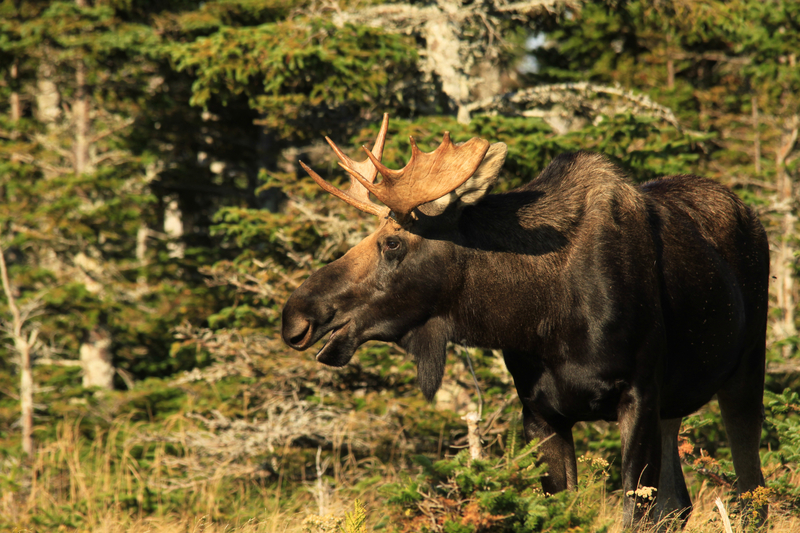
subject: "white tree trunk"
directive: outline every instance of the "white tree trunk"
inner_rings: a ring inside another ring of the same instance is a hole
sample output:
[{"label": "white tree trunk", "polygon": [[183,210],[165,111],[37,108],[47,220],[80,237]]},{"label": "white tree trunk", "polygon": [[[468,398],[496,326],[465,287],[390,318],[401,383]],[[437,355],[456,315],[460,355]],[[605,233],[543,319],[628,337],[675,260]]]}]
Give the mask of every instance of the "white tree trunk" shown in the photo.
[{"label": "white tree trunk", "polygon": [[182,213],[177,198],[165,197],[164,224],[164,233],[172,240],[168,244],[169,256],[173,258],[180,258],[184,257],[185,245],[179,240],[183,237],[184,229],[182,218]]},{"label": "white tree trunk", "polygon": [[[794,274],[795,248],[793,244],[796,218],[792,212],[794,204],[793,197],[793,186],[791,178],[786,168],[786,159],[793,150],[798,137],[798,129],[800,120],[796,114],[792,119],[791,129],[776,153],[776,169],[778,194],[777,199],[779,205],[784,211],[781,223],[781,233],[774,265],[773,272],[776,279],[776,302],[781,315],[775,323],[776,336],[779,340],[796,336],[798,332],[795,322],[795,308],[796,304]],[[791,357],[792,345],[784,345],[782,351],[783,358]]]},{"label": "white tree trunk", "polygon": [[439,16],[430,19],[424,26],[424,35],[426,42],[426,57],[428,65],[424,68],[439,75],[443,92],[455,103],[458,109],[458,122],[463,123],[469,123],[469,113],[464,106],[469,101],[469,90],[468,81],[463,69],[463,59],[459,57],[460,43],[457,32],[458,28],[445,12],[439,12]]},{"label": "white tree trunk", "polygon": [[97,387],[108,390],[113,389],[113,379],[115,372],[112,362],[112,355],[111,350],[112,338],[109,331],[101,327],[95,327],[89,334],[87,339],[80,347],[80,360],[83,371],[83,378],[82,382],[84,387]]},{"label": "white tree trunk", "polygon": [[758,104],[756,96],[753,96],[751,100],[752,114],[754,137],[754,162],[755,172],[758,177],[761,173],[761,145],[759,129],[760,123]]},{"label": "white tree trunk", "polygon": [[21,381],[20,386],[21,419],[22,431],[21,439],[24,453],[29,456],[33,454],[33,384],[31,352],[36,344],[38,335],[38,328],[33,328],[27,338],[23,330],[26,321],[34,311],[37,305],[21,311],[17,304],[9,279],[3,250],[0,248],[0,276],[12,319],[9,328],[7,322],[5,328],[9,337],[12,339],[15,350],[19,356]]},{"label": "white tree trunk", "polygon": [[13,84],[9,102],[10,108],[10,117],[12,122],[18,122],[21,118],[21,108],[20,95],[18,90],[19,68],[19,60],[15,58],[11,66],[10,76]]},{"label": "white tree trunk", "polygon": [[35,115],[38,120],[46,125],[50,126],[59,120],[61,116],[61,96],[57,85],[52,79],[55,73],[52,65],[42,61],[37,72],[36,111]]},{"label": "white tree trunk", "polygon": [[[573,4],[562,0],[523,0],[516,2],[507,2],[503,0],[489,0],[485,3],[470,4],[461,0],[439,0],[429,4],[396,3],[371,6],[358,6],[352,11],[343,11],[337,7],[332,15],[333,23],[340,27],[349,22],[377,27],[390,31],[422,37],[425,41],[422,66],[424,72],[438,77],[443,91],[451,100],[458,111],[458,121],[467,124],[470,120],[470,98],[476,79],[471,70],[482,62],[493,62],[503,43],[497,38],[502,20],[508,17],[516,17],[524,22],[537,14],[550,12],[559,7]],[[478,85],[487,85],[477,94],[495,93],[491,88],[490,77],[478,76]],[[464,32],[469,24],[486,29],[471,38],[465,37]],[[486,5],[491,5],[493,15],[486,11]]]},{"label": "white tree trunk", "polygon": [[471,460],[479,460],[482,456],[482,449],[480,432],[479,428],[480,416],[476,411],[471,411],[462,418],[467,422],[468,430],[468,441]]},{"label": "white tree trunk", "polygon": [[[150,231],[144,223],[137,229],[136,248],[136,257],[139,268],[143,269],[146,263],[147,247],[147,240],[150,235]],[[145,275],[141,274],[137,277],[137,284],[143,288],[147,282]]]},{"label": "white tree trunk", "polygon": [[20,355],[21,372],[20,391],[21,416],[22,436],[22,444],[23,452],[30,457],[33,453],[33,438],[32,434],[33,428],[33,385],[32,364],[30,351],[31,347],[24,341],[18,344],[17,349]]},{"label": "white tree trunk", "polygon": [[76,98],[73,104],[73,118],[75,129],[74,162],[74,169],[76,174],[81,174],[90,171],[89,166],[89,111],[88,92],[86,82],[86,69],[83,59],[78,59],[76,66]]}]

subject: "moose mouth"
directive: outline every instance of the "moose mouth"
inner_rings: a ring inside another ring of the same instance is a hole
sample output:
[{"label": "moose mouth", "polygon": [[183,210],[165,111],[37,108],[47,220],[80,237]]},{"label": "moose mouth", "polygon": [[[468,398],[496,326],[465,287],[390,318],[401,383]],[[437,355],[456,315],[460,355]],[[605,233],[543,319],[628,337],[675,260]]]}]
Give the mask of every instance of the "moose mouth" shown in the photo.
[{"label": "moose mouth", "polygon": [[330,336],[324,345],[319,351],[316,356],[317,361],[329,366],[340,367],[348,363],[351,358],[357,346],[352,338],[347,335],[351,323],[347,322],[342,326],[333,330]]}]

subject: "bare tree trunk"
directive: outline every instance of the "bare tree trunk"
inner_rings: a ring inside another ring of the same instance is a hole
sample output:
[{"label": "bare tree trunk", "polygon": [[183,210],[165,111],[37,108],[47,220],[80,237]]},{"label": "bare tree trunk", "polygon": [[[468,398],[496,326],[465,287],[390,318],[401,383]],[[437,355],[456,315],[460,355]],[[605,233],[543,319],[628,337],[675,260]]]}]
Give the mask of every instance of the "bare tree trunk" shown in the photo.
[{"label": "bare tree trunk", "polygon": [[474,101],[479,101],[495,97],[502,92],[503,87],[502,74],[496,60],[487,59],[477,64],[475,70],[476,77],[481,82],[475,86],[472,92],[471,99]]},{"label": "bare tree trunk", "polygon": [[80,345],[80,359],[83,370],[83,376],[82,383],[84,387],[97,387],[108,390],[112,390],[115,370],[112,364],[112,355],[111,350],[112,338],[110,332],[101,326],[97,326],[88,334],[87,339]]},{"label": "bare tree trunk", "polygon": [[12,122],[18,122],[21,118],[21,106],[20,95],[18,90],[19,70],[19,60],[15,58],[11,66],[10,74],[12,82],[12,91],[10,97],[10,117]]},{"label": "bare tree trunk", "polygon": [[174,258],[180,258],[184,257],[185,247],[184,243],[180,241],[184,234],[184,227],[182,213],[178,199],[174,197],[169,196],[165,198],[164,221],[164,233],[169,237],[170,241],[167,245],[169,252],[169,257]]},{"label": "bare tree trunk", "polygon": [[[776,321],[776,333],[779,340],[790,338],[797,334],[794,312],[794,280],[792,274],[792,266],[794,259],[794,248],[791,244],[795,218],[790,212],[786,212],[781,221],[781,233],[778,245],[774,269],[774,275],[776,279],[776,303],[781,315]],[[791,346],[785,344],[782,348],[782,354],[785,359],[791,356]]]},{"label": "bare tree trunk", "polygon": [[752,115],[754,134],[754,157],[755,173],[760,176],[761,173],[761,147],[759,129],[759,115],[757,99],[754,95],[751,100]]},{"label": "bare tree trunk", "polygon": [[666,63],[667,73],[667,89],[674,89],[675,81],[675,74],[674,61],[671,56],[671,51],[672,35],[667,32],[666,38],[667,44],[666,51],[667,59]]},{"label": "bare tree trunk", "polygon": [[467,422],[468,430],[468,441],[471,460],[477,460],[482,458],[482,447],[479,427],[480,415],[475,411],[471,411],[462,418]]},{"label": "bare tree trunk", "polygon": [[[73,118],[75,129],[74,164],[74,169],[77,175],[88,171],[89,159],[89,110],[88,91],[86,77],[86,66],[82,57],[78,57],[76,61],[76,93],[75,100],[73,104]],[[87,0],[76,0],[76,5],[80,8],[87,7]]]},{"label": "bare tree trunk", "polygon": [[142,224],[137,230],[136,245],[136,257],[140,273],[137,277],[137,284],[142,288],[146,287],[147,280],[143,270],[146,264],[147,246],[147,240],[150,235],[150,230],[146,225]]},{"label": "bare tree trunk", "polygon": [[[80,359],[83,370],[83,378],[82,383],[84,387],[99,387],[103,389],[113,389],[113,379],[115,372],[112,362],[112,355],[110,349],[112,341],[110,332],[105,328],[98,326],[90,330],[87,337],[80,347]],[[77,175],[90,171],[90,139],[89,93],[86,75],[86,65],[83,58],[78,57],[75,65],[76,85],[76,96],[73,105],[73,119],[75,127],[74,169]],[[81,8],[89,6],[87,0],[76,0],[76,5]]]},{"label": "bare tree trunk", "polygon": [[29,456],[33,454],[33,385],[31,351],[37,340],[39,330],[35,327],[26,339],[23,330],[25,318],[16,304],[9,279],[3,250],[0,248],[0,275],[10,311],[12,315],[11,327],[7,333],[13,340],[15,349],[20,357],[21,374],[20,391],[22,438],[22,445],[24,453]]},{"label": "bare tree trunk", "polygon": [[26,455],[31,456],[34,448],[32,432],[33,430],[33,386],[32,365],[30,353],[30,347],[27,342],[17,343],[17,350],[20,355],[21,372],[20,391],[21,414],[22,436],[22,445],[23,451]]},{"label": "bare tree trunk", "polygon": [[36,119],[50,127],[61,118],[61,96],[58,87],[52,78],[55,74],[55,70],[52,64],[42,61],[37,71],[36,112]]},{"label": "bare tree trunk", "polygon": [[[796,336],[798,332],[795,322],[795,292],[793,272],[793,266],[795,258],[795,249],[792,243],[795,233],[795,223],[796,219],[791,210],[793,199],[793,185],[785,164],[786,159],[793,149],[798,137],[798,115],[794,115],[793,120],[793,127],[786,142],[781,145],[776,154],[776,163],[778,203],[785,212],[781,221],[781,237],[778,245],[777,256],[774,268],[774,274],[776,278],[776,302],[781,314],[776,324],[778,338],[783,339]],[[783,358],[791,357],[792,346],[784,345],[782,351]]]},{"label": "bare tree trunk", "polygon": [[83,59],[78,59],[76,66],[76,99],[73,105],[73,117],[75,125],[75,140],[74,167],[76,174],[81,174],[87,171],[89,160],[89,108],[86,81],[86,69]]},{"label": "bare tree trunk", "polygon": [[450,97],[458,109],[458,123],[470,123],[469,112],[465,106],[469,98],[469,90],[467,80],[463,68],[463,61],[459,54],[459,40],[457,34],[457,27],[443,10],[435,17],[429,18],[424,27],[424,34],[426,41],[426,60],[430,64],[429,69],[439,75],[443,93]]}]

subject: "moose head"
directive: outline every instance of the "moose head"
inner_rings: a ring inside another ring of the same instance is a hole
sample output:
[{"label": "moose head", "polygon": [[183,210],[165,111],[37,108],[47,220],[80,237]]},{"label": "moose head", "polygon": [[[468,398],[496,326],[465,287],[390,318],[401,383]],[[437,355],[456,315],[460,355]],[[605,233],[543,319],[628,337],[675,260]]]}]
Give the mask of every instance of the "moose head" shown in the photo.
[{"label": "moose head", "polygon": [[[480,200],[494,182],[507,154],[507,145],[476,138],[455,146],[446,131],[440,146],[430,153],[421,152],[411,137],[412,154],[409,163],[400,170],[388,169],[381,161],[388,125],[388,115],[385,115],[372,152],[364,148],[368,158],[359,162],[350,159],[330,139],[326,139],[340,160],[340,166],[350,174],[350,187],[343,191],[330,184],[301,161],[302,166],[323,189],[353,206],[380,219],[379,228],[337,260],[311,275],[292,295],[283,310],[282,335],[288,346],[304,351],[329,332],[330,337],[316,356],[318,361],[331,366],[342,366],[349,362],[357,348],[368,340],[396,342],[418,358],[419,383],[425,395],[431,398],[441,383],[446,345],[450,335],[444,315],[449,311],[448,295],[455,294],[463,281],[455,255],[459,215],[463,208]],[[378,205],[370,200],[370,192],[385,205]],[[378,173],[383,178],[376,183]]]}]

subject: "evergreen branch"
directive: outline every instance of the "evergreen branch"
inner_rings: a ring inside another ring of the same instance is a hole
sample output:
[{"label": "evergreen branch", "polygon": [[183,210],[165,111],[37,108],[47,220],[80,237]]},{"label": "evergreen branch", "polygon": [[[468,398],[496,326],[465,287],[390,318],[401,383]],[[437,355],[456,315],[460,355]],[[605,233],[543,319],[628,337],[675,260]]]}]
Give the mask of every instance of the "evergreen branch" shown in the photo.
[{"label": "evergreen branch", "polygon": [[54,142],[47,136],[43,134],[35,134],[33,137],[35,141],[42,145],[46,149],[53,152],[70,161],[74,161],[74,153],[71,151],[63,148]]},{"label": "evergreen branch", "polygon": [[345,512],[345,533],[367,533],[366,528],[366,521],[367,517],[366,510],[361,500],[356,499],[354,503],[354,509],[353,513]]},{"label": "evergreen branch", "polygon": [[335,3],[334,23],[338,26],[350,23],[387,28],[397,31],[407,32],[443,16],[455,23],[460,23],[479,14],[504,13],[523,13],[529,15],[544,13],[553,13],[565,8],[579,9],[581,3],[576,0],[530,0],[506,4],[498,0],[468,5],[463,5],[459,2],[443,0],[436,4],[422,7],[412,4],[383,4],[353,11],[343,11]]},{"label": "evergreen branch", "polygon": [[800,374],[800,363],[769,363],[766,370],[767,374]]},{"label": "evergreen branch", "polygon": [[102,132],[95,135],[89,139],[89,143],[93,144],[130,126],[135,122],[135,118],[129,118],[124,120],[119,124],[107,130]]},{"label": "evergreen branch", "polygon": [[505,5],[495,1],[493,6],[497,11],[506,13],[511,12],[528,13],[533,12],[540,13],[544,11],[551,13],[557,12],[561,9],[566,8],[576,9],[580,7],[580,2],[576,0],[528,0],[530,1],[516,2]]},{"label": "evergreen branch", "polygon": [[669,56],[675,60],[685,60],[687,59],[696,61],[701,60],[705,60],[740,65],[748,65],[752,63],[752,57],[748,56],[729,56],[723,53],[719,52],[692,53],[688,52],[673,52]]},{"label": "evergreen branch", "polygon": [[[97,166],[101,163],[110,160],[116,159],[117,162],[124,161],[125,159],[130,157],[130,153],[126,151],[122,150],[111,150],[104,153],[94,158],[92,162],[93,166]],[[109,163],[113,165],[113,162]]]},{"label": "evergreen branch", "polygon": [[489,98],[469,104],[465,107],[470,113],[477,112],[487,113],[496,112],[513,115],[518,114],[525,116],[541,116],[548,112],[537,109],[528,109],[529,107],[556,104],[560,104],[593,109],[598,112],[601,107],[588,96],[602,94],[620,97],[630,103],[632,107],[624,109],[638,112],[645,111],[679,129],[688,133],[700,133],[687,131],[682,127],[671,109],[656,103],[647,96],[618,86],[608,86],[598,85],[587,82],[576,82],[544,85],[521,90],[514,93]]},{"label": "evergreen branch", "polygon": [[30,238],[47,242],[52,242],[66,246],[75,246],[79,244],[79,240],[70,239],[66,239],[62,236],[53,232],[43,232],[31,227],[20,224],[16,222],[11,222],[10,229],[14,232],[25,235]]}]

